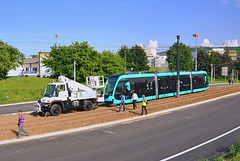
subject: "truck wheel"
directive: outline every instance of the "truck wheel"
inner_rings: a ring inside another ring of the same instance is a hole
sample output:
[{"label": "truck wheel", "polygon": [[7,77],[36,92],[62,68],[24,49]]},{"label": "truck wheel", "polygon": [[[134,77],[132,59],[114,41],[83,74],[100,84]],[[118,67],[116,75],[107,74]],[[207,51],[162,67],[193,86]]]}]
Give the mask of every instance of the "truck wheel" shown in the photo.
[{"label": "truck wheel", "polygon": [[50,111],[51,115],[53,116],[57,116],[61,114],[61,110],[62,110],[60,106],[57,104],[55,104],[51,106]]},{"label": "truck wheel", "polygon": [[85,111],[89,111],[93,109],[94,107],[93,108],[93,103],[89,100],[88,99],[85,103],[84,108]]},{"label": "truck wheel", "polygon": [[51,116],[50,115],[50,112],[46,112],[45,115],[47,117]]}]

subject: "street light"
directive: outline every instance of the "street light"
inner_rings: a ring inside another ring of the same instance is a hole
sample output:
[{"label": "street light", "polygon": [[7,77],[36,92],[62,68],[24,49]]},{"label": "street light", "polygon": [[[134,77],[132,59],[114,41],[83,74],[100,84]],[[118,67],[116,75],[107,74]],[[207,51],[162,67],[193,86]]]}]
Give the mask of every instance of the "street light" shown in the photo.
[{"label": "street light", "polygon": [[125,56],[125,71],[126,69],[126,50],[124,50]]},{"label": "street light", "polygon": [[195,63],[195,71],[197,71],[197,37],[199,37],[199,34],[193,34],[193,37],[195,37],[195,50],[196,54]]},{"label": "street light", "polygon": [[57,44],[57,37],[60,35],[57,34],[55,35],[56,39],[56,46]]}]

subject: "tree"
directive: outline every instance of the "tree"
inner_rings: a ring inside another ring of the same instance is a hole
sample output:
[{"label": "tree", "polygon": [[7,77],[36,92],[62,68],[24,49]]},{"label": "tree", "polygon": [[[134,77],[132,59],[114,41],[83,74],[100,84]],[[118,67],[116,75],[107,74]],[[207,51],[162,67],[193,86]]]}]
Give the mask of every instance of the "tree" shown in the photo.
[{"label": "tree", "polygon": [[[126,45],[124,47],[123,45],[118,53],[125,61],[125,53],[126,55],[126,69],[130,71],[132,68],[133,70],[134,71],[140,71],[149,70],[148,62],[147,58],[146,53],[143,48],[137,45],[133,46],[129,49]],[[125,50],[126,52],[126,53],[124,52]]]},{"label": "tree", "polygon": [[[192,71],[194,67],[193,57],[192,56],[190,47],[185,45],[186,44],[180,43],[180,70],[183,71]],[[177,43],[174,43],[166,53],[167,55],[167,61],[169,65],[169,70],[172,71],[176,71],[177,69]]]},{"label": "tree", "polygon": [[240,57],[237,57],[237,59],[235,63],[236,70],[239,71],[240,71]]},{"label": "tree", "polygon": [[12,47],[12,46],[7,44],[2,41],[0,41],[0,79],[4,79],[9,71],[12,69],[16,69],[19,65],[22,65],[24,58],[25,58],[23,53],[19,52],[20,51],[16,48]]},{"label": "tree", "polygon": [[224,67],[228,67],[228,72],[231,73],[232,73],[232,69],[236,68],[235,67],[235,63],[234,62],[229,55],[229,50],[227,46],[225,53],[224,51],[224,53],[222,58],[222,62]]},{"label": "tree", "polygon": [[114,74],[118,74],[125,73],[124,62],[124,60],[118,55],[114,54],[109,51],[103,51],[101,57],[102,72],[103,71],[102,75],[104,75],[104,77],[108,77]]},{"label": "tree", "polygon": [[208,58],[209,60],[209,55],[205,50],[201,49],[199,51],[198,49],[197,58],[198,70],[202,70],[208,72],[209,72],[209,64],[207,62]]},{"label": "tree", "polygon": [[80,43],[76,42],[68,46],[57,46],[55,45],[51,47],[51,52],[50,52],[48,57],[47,58],[43,58],[43,62],[47,67],[51,68],[53,72],[57,75],[63,75],[73,79],[74,77],[74,60],[75,58],[76,66],[76,80],[79,81],[85,81],[86,76],[95,75],[103,75],[107,77],[113,74],[122,73],[124,72],[123,62],[122,58],[113,54],[109,52],[103,52],[103,54],[101,54],[94,50],[94,48],[89,46],[88,42],[84,42]]},{"label": "tree", "polygon": [[208,71],[209,71],[208,73],[210,76],[211,72],[211,64],[213,65],[213,69],[215,65],[215,73],[217,77],[220,77],[221,76],[222,64],[223,61],[221,60],[223,60],[221,54],[217,52],[211,52],[211,53],[208,58],[207,61],[207,62],[209,65]]}]

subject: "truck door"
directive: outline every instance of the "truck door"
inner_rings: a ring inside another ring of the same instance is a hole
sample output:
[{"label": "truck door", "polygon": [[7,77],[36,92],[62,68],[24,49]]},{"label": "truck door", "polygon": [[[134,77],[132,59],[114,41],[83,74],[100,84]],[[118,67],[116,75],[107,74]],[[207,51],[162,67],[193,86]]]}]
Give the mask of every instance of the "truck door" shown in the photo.
[{"label": "truck door", "polygon": [[67,100],[68,95],[68,91],[66,90],[66,86],[64,85],[58,85],[59,90],[58,94],[59,98],[63,100]]}]

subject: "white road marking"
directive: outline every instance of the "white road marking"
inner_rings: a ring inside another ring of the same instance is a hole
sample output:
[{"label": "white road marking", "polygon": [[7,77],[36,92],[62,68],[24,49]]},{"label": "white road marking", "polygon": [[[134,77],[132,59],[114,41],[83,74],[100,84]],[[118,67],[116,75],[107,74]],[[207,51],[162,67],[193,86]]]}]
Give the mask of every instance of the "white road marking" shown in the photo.
[{"label": "white road marking", "polygon": [[186,150],[178,153],[174,155],[173,155],[159,161],[167,161],[171,159],[175,158],[189,152],[194,150],[207,144],[217,140],[239,129],[240,129],[240,126],[237,127],[225,133],[214,138],[200,144]]},{"label": "white road marking", "polygon": [[[37,135],[26,137],[20,139],[16,139],[6,140],[0,141],[0,145],[6,144],[13,143],[30,140],[43,138],[53,136],[61,135],[70,133],[77,132],[99,128],[108,126],[122,123],[130,121],[137,120],[144,118],[150,117],[166,113],[184,109],[189,107],[198,105],[214,101],[224,98],[240,94],[240,92],[236,92],[238,93],[234,93],[223,96],[208,100],[196,103],[183,106],[171,109],[160,111],[146,115],[133,117],[131,118],[124,119],[110,122],[100,124],[92,125],[89,126],[72,129],[60,131],[48,133]],[[227,132],[230,133],[232,132]]]}]

